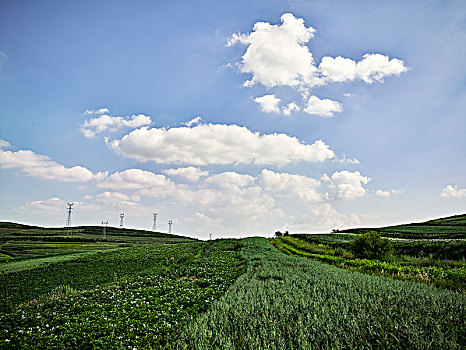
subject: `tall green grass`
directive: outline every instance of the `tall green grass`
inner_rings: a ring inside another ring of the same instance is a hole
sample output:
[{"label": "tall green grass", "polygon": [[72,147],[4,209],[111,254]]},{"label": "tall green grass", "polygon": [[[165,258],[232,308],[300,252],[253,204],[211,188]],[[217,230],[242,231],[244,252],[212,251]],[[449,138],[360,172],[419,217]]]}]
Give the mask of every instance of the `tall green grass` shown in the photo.
[{"label": "tall green grass", "polygon": [[361,274],[336,268],[322,263],[288,256],[273,248],[264,238],[245,239],[242,254],[248,262],[247,272],[234,283],[225,295],[206,312],[188,325],[178,341],[170,347],[176,349],[461,349],[465,346],[465,316],[466,297],[459,293],[409,281],[400,281]]}]

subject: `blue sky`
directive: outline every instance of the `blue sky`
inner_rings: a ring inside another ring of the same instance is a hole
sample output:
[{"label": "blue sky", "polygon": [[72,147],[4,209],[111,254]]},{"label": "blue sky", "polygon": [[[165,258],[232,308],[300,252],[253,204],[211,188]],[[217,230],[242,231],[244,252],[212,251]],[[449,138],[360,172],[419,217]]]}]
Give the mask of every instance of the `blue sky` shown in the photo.
[{"label": "blue sky", "polygon": [[462,1],[354,1],[196,1],[114,1],[110,2],[32,1],[0,1],[0,220],[61,227],[66,221],[66,202],[74,202],[73,225],[99,224],[103,219],[117,227],[120,213],[125,213],[125,226],[151,229],[153,212],[158,212],[158,228],[167,231],[167,220],[173,220],[173,231],[206,239],[209,233],[220,236],[268,235],[279,229],[294,232],[325,232],[334,228],[395,224],[466,212],[466,97],[465,80],[466,4]]}]

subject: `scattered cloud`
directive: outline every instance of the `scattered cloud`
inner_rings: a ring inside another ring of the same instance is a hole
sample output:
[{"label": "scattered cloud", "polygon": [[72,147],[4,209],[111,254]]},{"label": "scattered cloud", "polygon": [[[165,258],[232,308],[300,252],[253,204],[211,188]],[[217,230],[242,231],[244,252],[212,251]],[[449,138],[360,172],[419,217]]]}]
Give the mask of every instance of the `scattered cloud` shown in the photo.
[{"label": "scattered cloud", "polygon": [[164,173],[168,175],[177,176],[185,178],[190,181],[195,181],[199,180],[200,177],[204,177],[209,175],[209,173],[198,168],[190,166],[190,167],[179,168],[175,169],[169,169],[163,170]]},{"label": "scattered cloud", "polygon": [[345,154],[344,153],[342,159],[335,159],[334,162],[337,162],[345,164],[357,165],[360,164],[358,159],[354,158],[354,159],[347,158]]},{"label": "scattered cloud", "polygon": [[316,96],[310,96],[304,109],[304,113],[305,112],[309,114],[316,115],[324,117],[333,117],[334,113],[338,113],[343,111],[342,104],[336,101],[328,99],[320,99]]},{"label": "scattered cloud", "polygon": [[280,113],[280,109],[278,106],[278,104],[281,100],[277,98],[272,94],[268,95],[265,95],[261,97],[258,97],[254,99],[255,102],[260,104],[262,112],[269,113]]},{"label": "scattered cloud", "polygon": [[199,116],[196,117],[191,120],[187,122],[183,123],[182,124],[188,127],[191,127],[192,125],[199,124],[202,120],[203,119]]},{"label": "scattered cloud", "polygon": [[83,115],[89,115],[100,114],[109,113],[109,109],[107,108],[101,108],[96,110],[86,109],[83,113]]},{"label": "scattered cloud", "polygon": [[458,185],[453,186],[451,185],[447,185],[446,187],[442,189],[441,194],[442,197],[449,198],[462,198],[466,197],[466,188],[459,188]]},{"label": "scattered cloud", "polygon": [[11,144],[7,141],[0,139],[0,149],[10,148],[11,146]]},{"label": "scattered cloud", "polygon": [[330,178],[332,182],[330,186],[334,193],[335,198],[346,199],[353,199],[365,196],[367,192],[363,185],[367,184],[367,183],[372,180],[368,177],[362,176],[358,171],[352,172],[345,170],[339,172],[335,172]]},{"label": "scattered cloud", "polygon": [[292,102],[287,105],[287,106],[282,109],[283,114],[287,116],[288,116],[294,111],[299,111],[302,109],[294,102]]},{"label": "scattered cloud", "polygon": [[62,182],[84,182],[92,180],[100,181],[108,174],[100,172],[95,174],[86,168],[81,166],[75,166],[71,168],[68,168],[52,160],[47,156],[37,154],[29,150],[20,150],[16,152],[0,150],[0,167],[4,169],[9,169],[18,168],[27,175],[49,180],[54,180]]},{"label": "scattered cloud", "polygon": [[145,162],[150,161],[165,164],[171,163],[178,164],[187,164],[201,166],[212,164],[275,164],[281,166],[297,161],[320,162],[336,157],[334,153],[321,139],[309,145],[294,137],[283,134],[268,134],[262,135],[258,132],[253,132],[246,128],[235,125],[213,124],[202,124],[191,128],[183,127],[167,129],[163,128],[154,128],[150,129],[146,127],[135,130],[125,136],[120,140],[115,140],[109,143],[110,147],[118,153],[123,156]]},{"label": "scattered cloud", "polygon": [[391,190],[391,193],[394,194],[401,194],[405,193],[405,190],[403,189],[399,189],[395,190]]},{"label": "scattered cloud", "polygon": [[[296,89],[306,100],[310,94],[309,90],[316,86],[326,85],[332,83],[352,82],[358,79],[370,84],[377,82],[383,82],[385,77],[392,76],[397,76],[408,70],[402,60],[377,53],[366,53],[359,62],[349,58],[324,56],[318,67],[308,45],[309,41],[314,37],[316,30],[310,26],[305,26],[303,19],[295,17],[292,13],[286,13],[281,16],[281,23],[276,25],[266,22],[257,22],[250,33],[243,34],[239,33],[233,34],[227,43],[228,47],[238,44],[248,46],[238,65],[240,72],[251,74],[252,78],[244,83],[244,87],[260,84],[269,89],[280,86],[287,86]],[[339,102],[326,99],[322,100],[315,96],[311,96],[304,110],[308,113],[327,117],[343,110],[342,106]],[[261,110],[267,113],[274,112],[278,113],[278,103],[269,98],[269,101],[255,101],[262,104],[268,102]],[[291,109],[283,109],[283,115],[291,114]],[[275,95],[266,95],[271,96],[279,100]]]},{"label": "scattered cloud", "polygon": [[111,132],[115,132],[124,127],[131,128],[138,128],[143,126],[150,125],[152,122],[151,118],[142,114],[137,115],[133,115],[130,117],[114,117],[104,114],[97,117],[92,118],[84,122],[81,126],[81,131],[83,135],[87,138],[93,138],[96,134],[101,133],[105,131]]},{"label": "scattered cloud", "polygon": [[391,196],[391,192],[389,191],[379,190],[378,189],[375,193],[376,196],[383,197],[389,197]]}]

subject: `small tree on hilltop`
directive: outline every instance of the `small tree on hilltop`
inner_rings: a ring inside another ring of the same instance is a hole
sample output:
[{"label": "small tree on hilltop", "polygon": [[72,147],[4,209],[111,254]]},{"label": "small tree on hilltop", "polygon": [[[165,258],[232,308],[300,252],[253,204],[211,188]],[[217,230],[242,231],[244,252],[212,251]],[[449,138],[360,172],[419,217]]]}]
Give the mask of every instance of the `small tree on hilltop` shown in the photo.
[{"label": "small tree on hilltop", "polygon": [[276,237],[282,237],[282,233],[280,231],[276,231],[275,234]]},{"label": "small tree on hilltop", "polygon": [[382,238],[376,231],[370,231],[365,233],[359,234],[355,237],[351,243],[351,251],[358,257],[363,258],[367,258],[371,259],[381,257],[388,254],[391,250],[391,244],[388,239]]}]

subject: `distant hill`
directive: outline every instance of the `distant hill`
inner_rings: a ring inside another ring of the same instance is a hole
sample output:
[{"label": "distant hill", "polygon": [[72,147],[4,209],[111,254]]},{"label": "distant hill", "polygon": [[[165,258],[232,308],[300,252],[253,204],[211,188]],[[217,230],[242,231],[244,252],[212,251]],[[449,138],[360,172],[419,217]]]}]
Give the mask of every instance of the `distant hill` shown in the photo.
[{"label": "distant hill", "polygon": [[[62,236],[66,236],[66,228],[64,227],[51,228],[21,224],[12,222],[0,222],[0,238],[5,235],[12,236],[33,236],[37,237]],[[193,240],[191,238],[173,234],[136,229],[126,228],[118,228],[108,226],[106,229],[106,236],[113,236],[150,237],[173,239]],[[87,239],[98,238],[102,235],[103,226],[77,226],[72,228],[72,233],[71,237]]]},{"label": "distant hill", "polygon": [[360,233],[370,231],[376,231],[383,236],[397,238],[421,238],[434,239],[438,238],[449,239],[466,239],[466,214],[461,214],[452,216],[430,220],[425,222],[405,224],[401,225],[391,226],[376,228],[357,228],[342,230],[338,230],[338,232],[349,233]]}]

